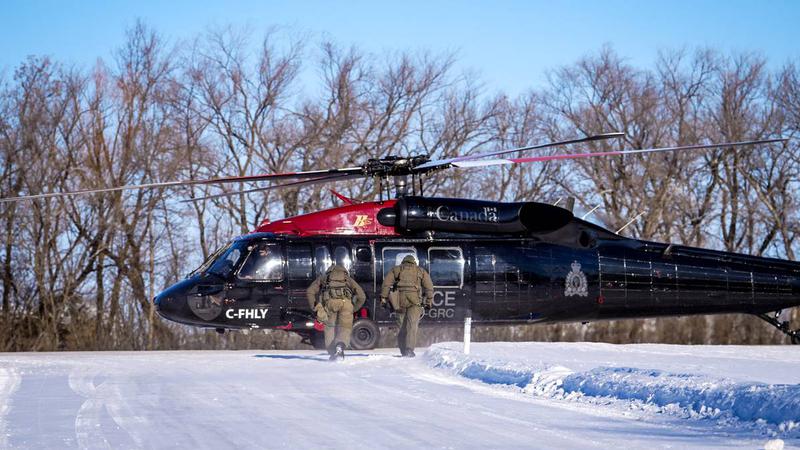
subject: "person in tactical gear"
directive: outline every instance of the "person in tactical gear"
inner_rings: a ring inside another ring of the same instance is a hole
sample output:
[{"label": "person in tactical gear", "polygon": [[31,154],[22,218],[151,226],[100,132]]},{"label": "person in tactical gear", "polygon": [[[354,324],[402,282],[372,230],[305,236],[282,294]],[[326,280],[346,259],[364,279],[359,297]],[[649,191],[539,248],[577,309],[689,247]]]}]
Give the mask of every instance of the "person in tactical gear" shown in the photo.
[{"label": "person in tactical gear", "polygon": [[338,263],[328,269],[326,273],[318,277],[307,289],[307,298],[310,308],[315,311],[317,320],[325,325],[324,334],[325,346],[331,356],[331,360],[344,357],[344,349],[349,346],[353,323],[354,312],[362,307],[366,299],[366,294],[359,284],[351,279],[346,268]]},{"label": "person in tactical gear", "polygon": [[[385,306],[388,297],[391,301],[391,305],[395,312],[399,328],[398,337],[398,346],[403,357],[415,357],[414,349],[416,345],[419,321],[424,313],[423,307],[431,308],[434,293],[432,280],[428,272],[417,265],[415,258],[411,255],[406,255],[401,264],[392,268],[383,281],[381,292],[381,304]],[[390,298],[390,290],[395,291]]]}]

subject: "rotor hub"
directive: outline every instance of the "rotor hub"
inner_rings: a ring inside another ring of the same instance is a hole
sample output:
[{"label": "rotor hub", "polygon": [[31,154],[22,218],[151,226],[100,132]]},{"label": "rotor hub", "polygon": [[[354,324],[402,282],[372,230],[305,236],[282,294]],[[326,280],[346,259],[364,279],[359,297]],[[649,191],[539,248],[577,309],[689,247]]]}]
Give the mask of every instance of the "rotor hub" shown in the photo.
[{"label": "rotor hub", "polygon": [[364,164],[362,168],[364,175],[381,177],[396,176],[406,176],[414,173],[414,168],[431,160],[427,154],[407,157],[395,156],[389,156],[377,159],[370,159]]}]

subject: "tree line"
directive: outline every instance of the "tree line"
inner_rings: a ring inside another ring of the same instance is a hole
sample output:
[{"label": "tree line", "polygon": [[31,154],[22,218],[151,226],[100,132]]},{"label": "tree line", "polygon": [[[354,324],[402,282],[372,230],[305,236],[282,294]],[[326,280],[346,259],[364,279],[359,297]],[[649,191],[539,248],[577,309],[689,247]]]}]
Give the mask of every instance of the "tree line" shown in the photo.
[{"label": "tree line", "polygon": [[[328,41],[316,42],[276,28],[257,36],[230,28],[208,31],[185,43],[169,43],[144,23],[135,24],[111,60],[83,70],[44,56],[31,56],[0,78],[0,197],[179,180],[353,166],[370,157],[424,153],[438,158],[611,131],[625,131],[624,140],[593,142],[575,150],[594,151],[794,137],[800,132],[800,68],[792,60],[777,68],[757,53],[726,54],[709,48],[659,51],[654,67],[635,67],[607,45],[566,66],[549,70],[547,82],[517,96],[488,90],[476,76],[458,71],[454,55],[404,51],[376,55]],[[247,184],[146,189],[0,203],[2,303],[0,311],[0,351],[34,350],[288,347],[300,345],[297,338],[281,332],[223,335],[170,324],[155,316],[151,300],[158,291],[182,278],[226,240],[254,229],[263,219],[277,219],[336,205],[329,187],[357,200],[374,200],[380,189],[369,179],[322,186],[245,193],[193,202],[210,194],[252,188]],[[615,231],[636,218],[622,233],[632,237],[796,260],[800,152],[796,138],[786,144],[609,158],[436,173],[426,180],[426,194],[507,200],[533,200],[555,203],[572,196],[577,200],[577,211]],[[733,315],[608,322],[583,325],[526,326],[478,329],[477,339],[599,340],[612,342],[781,343],[783,338],[752,317]],[[452,337],[455,329],[430,330],[427,340]]]}]

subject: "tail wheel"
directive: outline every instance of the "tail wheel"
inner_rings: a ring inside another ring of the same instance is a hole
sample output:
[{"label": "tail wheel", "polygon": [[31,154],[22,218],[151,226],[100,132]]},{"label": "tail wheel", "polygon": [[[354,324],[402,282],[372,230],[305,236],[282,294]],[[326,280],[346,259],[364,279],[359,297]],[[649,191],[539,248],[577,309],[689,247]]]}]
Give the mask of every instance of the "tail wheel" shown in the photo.
[{"label": "tail wheel", "polygon": [[369,319],[359,319],[354,323],[351,338],[351,348],[358,350],[365,350],[374,349],[377,345],[380,339],[380,330],[377,324],[373,321]]}]

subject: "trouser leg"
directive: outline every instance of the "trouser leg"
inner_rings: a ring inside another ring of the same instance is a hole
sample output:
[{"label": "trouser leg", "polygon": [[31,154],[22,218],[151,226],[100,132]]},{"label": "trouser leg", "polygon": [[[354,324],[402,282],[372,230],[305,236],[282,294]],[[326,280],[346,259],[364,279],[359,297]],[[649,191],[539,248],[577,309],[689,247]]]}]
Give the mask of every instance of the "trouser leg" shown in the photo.
[{"label": "trouser leg", "polygon": [[417,341],[418,327],[422,314],[422,307],[418,306],[410,306],[406,311],[406,316],[405,320],[406,324],[406,347],[407,351],[412,351],[415,349]]},{"label": "trouser leg", "polygon": [[337,333],[335,341],[336,343],[340,342],[344,344],[345,348],[349,348],[353,324],[353,304],[348,300],[346,300],[339,312],[337,322]]},{"label": "trouser leg", "polygon": [[337,330],[337,325],[336,327],[338,313],[330,310],[327,311],[328,319],[325,324],[324,334],[325,346],[328,352],[332,354],[333,344],[336,334]]},{"label": "trouser leg", "polygon": [[406,317],[405,310],[395,311],[398,327],[398,333],[397,340],[399,349],[403,355],[406,353],[406,346],[405,342],[406,338],[405,319]]},{"label": "trouser leg", "polygon": [[325,339],[325,344],[326,348],[331,355],[335,353],[335,349],[337,333],[339,332],[338,327],[340,319],[343,302],[339,299],[332,299],[327,301],[326,310],[328,316],[328,320],[325,324],[325,329],[324,333]]}]

